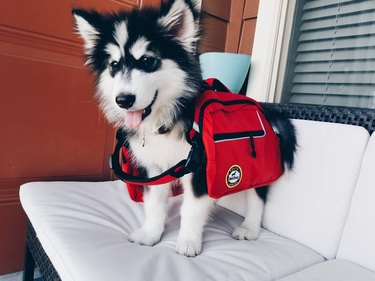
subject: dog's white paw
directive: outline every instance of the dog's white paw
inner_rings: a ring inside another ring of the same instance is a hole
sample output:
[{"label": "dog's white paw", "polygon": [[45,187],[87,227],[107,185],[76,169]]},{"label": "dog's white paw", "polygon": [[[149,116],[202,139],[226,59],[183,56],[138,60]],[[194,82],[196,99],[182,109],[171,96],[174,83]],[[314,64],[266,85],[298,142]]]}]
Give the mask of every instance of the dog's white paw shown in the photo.
[{"label": "dog's white paw", "polygon": [[184,255],[188,257],[194,257],[201,253],[202,247],[202,241],[199,239],[194,239],[196,240],[190,239],[180,239],[180,237],[177,241],[176,248],[177,253]]},{"label": "dog's white paw", "polygon": [[261,228],[253,229],[249,229],[245,227],[241,226],[235,229],[232,235],[232,237],[238,240],[255,240],[259,237],[260,229]]},{"label": "dog's white paw", "polygon": [[152,246],[159,242],[161,238],[162,232],[158,231],[148,231],[142,228],[141,228],[137,230],[130,234],[129,241],[140,244],[141,245],[148,246]]}]

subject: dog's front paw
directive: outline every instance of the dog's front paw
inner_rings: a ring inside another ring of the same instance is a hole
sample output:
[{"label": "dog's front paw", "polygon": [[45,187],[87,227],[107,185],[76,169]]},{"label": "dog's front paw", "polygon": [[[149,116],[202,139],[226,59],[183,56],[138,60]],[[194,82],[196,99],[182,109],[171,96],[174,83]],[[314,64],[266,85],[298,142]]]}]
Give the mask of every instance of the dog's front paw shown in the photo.
[{"label": "dog's front paw", "polygon": [[178,254],[184,255],[188,257],[194,257],[201,253],[202,247],[202,241],[199,239],[194,239],[196,240],[190,239],[181,239],[180,237],[177,241],[176,250]]},{"label": "dog's front paw", "polygon": [[249,229],[245,227],[241,226],[235,229],[232,235],[232,237],[238,240],[255,240],[259,237],[260,229]]},{"label": "dog's front paw", "polygon": [[152,246],[159,242],[161,238],[162,232],[158,231],[158,232],[146,230],[142,228],[141,228],[130,234],[129,241],[140,244],[141,245],[148,246]]}]

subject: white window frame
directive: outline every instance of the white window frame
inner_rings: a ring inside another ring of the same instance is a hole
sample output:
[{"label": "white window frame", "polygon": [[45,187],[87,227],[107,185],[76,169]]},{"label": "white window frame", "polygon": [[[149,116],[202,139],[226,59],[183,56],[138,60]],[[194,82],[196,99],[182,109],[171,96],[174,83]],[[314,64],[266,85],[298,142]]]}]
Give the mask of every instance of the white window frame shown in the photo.
[{"label": "white window frame", "polygon": [[290,40],[291,36],[294,18],[294,14],[297,0],[260,0],[251,61],[251,68],[246,95],[262,102],[280,102],[281,98]]}]

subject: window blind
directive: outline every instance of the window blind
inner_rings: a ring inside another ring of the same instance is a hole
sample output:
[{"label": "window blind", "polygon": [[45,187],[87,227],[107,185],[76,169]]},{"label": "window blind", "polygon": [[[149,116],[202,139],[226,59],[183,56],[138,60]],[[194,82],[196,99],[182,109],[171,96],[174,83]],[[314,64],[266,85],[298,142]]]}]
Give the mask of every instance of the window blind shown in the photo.
[{"label": "window blind", "polygon": [[294,54],[294,63],[292,67],[292,75],[289,86],[289,102],[355,106],[375,108],[375,0],[360,1],[346,0],[314,0],[312,1],[305,1],[298,16],[300,24],[297,31]]}]

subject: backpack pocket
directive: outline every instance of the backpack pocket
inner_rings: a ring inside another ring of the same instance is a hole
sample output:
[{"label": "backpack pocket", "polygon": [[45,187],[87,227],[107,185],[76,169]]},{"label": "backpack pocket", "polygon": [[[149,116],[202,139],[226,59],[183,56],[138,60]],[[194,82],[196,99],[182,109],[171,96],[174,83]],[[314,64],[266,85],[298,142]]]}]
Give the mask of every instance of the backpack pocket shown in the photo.
[{"label": "backpack pocket", "polygon": [[257,130],[253,131],[237,132],[221,134],[214,134],[213,138],[214,152],[214,156],[207,160],[207,173],[208,193],[210,197],[217,198],[251,188],[259,184],[253,174],[259,166],[257,155],[263,151],[260,139],[265,137],[265,130]]},{"label": "backpack pocket", "polygon": [[263,113],[252,106],[242,106],[233,111],[233,107],[220,108],[205,115],[203,127],[207,128],[203,132],[203,138],[207,159],[206,167],[208,195],[213,198],[218,198],[252,188],[260,187],[268,185],[278,178],[282,173],[279,156],[279,142],[278,138],[264,117]]}]

